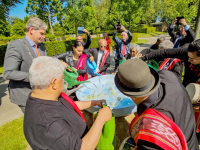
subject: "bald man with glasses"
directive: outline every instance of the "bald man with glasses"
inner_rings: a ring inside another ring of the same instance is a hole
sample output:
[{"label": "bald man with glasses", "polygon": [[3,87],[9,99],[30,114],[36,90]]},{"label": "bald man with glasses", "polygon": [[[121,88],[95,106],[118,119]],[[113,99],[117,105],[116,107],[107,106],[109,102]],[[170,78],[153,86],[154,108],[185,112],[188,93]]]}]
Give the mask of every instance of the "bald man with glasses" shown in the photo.
[{"label": "bald man with glasses", "polygon": [[110,65],[110,57],[109,53],[106,49],[107,45],[107,41],[104,39],[100,39],[99,42],[99,47],[97,48],[93,48],[89,49],[90,56],[91,55],[92,55],[96,64],[97,64],[96,72],[99,74],[104,75],[107,69]]}]

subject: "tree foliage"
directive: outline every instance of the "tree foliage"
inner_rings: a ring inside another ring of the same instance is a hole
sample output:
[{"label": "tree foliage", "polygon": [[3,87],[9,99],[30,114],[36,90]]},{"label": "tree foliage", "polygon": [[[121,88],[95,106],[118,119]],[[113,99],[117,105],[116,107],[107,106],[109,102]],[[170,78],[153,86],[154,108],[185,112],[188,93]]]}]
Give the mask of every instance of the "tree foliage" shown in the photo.
[{"label": "tree foliage", "polygon": [[[120,0],[28,0],[26,9],[25,11],[30,15],[36,15],[48,24],[50,28],[47,29],[50,30],[51,29],[53,35],[53,28],[56,35],[61,34],[77,34],[77,28],[81,26],[85,27],[90,33],[95,33],[101,30],[113,30],[113,25],[117,24],[117,19],[120,19],[120,23],[130,30],[137,28],[139,28],[138,24],[145,24],[149,26],[153,23],[157,21],[167,22],[170,23],[173,18],[180,16],[184,16],[188,24],[194,23],[197,17],[198,3],[200,0],[134,0],[128,0],[124,1]],[[8,18],[9,10],[16,6],[19,3],[24,2],[20,0],[1,0],[0,3],[0,35],[13,35],[17,34],[22,35],[23,33],[23,29],[26,23],[30,16],[24,18],[24,21],[18,19],[14,17]]]},{"label": "tree foliage", "polygon": [[65,14],[62,23],[63,27],[67,30],[68,33],[76,33],[77,35],[77,29],[79,26],[83,26],[84,27],[89,31],[93,33],[95,32],[96,28],[98,25],[96,16],[96,12],[93,6],[92,5],[92,1],[90,0],[66,0],[66,3],[63,10],[64,11],[63,14]]},{"label": "tree foliage", "polygon": [[6,19],[8,17],[9,13],[10,10],[14,7],[16,7],[16,5],[23,2],[23,0],[0,0],[0,35],[4,35],[8,36],[9,34],[9,24]]},{"label": "tree foliage", "polygon": [[[52,29],[52,25],[53,22],[55,22],[55,18],[60,11],[62,11],[62,2],[61,4],[59,0],[28,0],[27,4],[26,11],[28,14],[33,14],[31,15],[37,14],[38,17],[47,23],[48,23],[50,28]],[[52,34],[53,34],[53,30],[52,30]]]}]

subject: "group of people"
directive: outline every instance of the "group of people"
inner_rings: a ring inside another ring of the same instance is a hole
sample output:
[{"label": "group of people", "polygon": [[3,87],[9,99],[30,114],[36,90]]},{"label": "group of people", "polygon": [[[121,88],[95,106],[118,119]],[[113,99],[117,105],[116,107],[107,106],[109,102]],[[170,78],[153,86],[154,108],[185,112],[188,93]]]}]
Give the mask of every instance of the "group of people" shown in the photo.
[{"label": "group of people", "polygon": [[[89,33],[85,28],[84,31],[87,35],[87,42],[84,44],[82,36],[78,36],[72,48],[73,50],[48,58],[45,47],[41,43],[45,37],[47,27],[46,23],[37,17],[33,17],[27,22],[25,31],[27,35],[22,39],[17,40],[10,43],[7,48],[4,61],[4,77],[9,80],[8,89],[11,101],[19,106],[24,113],[24,133],[27,140],[31,147],[35,150],[39,149],[72,150],[94,150],[99,140],[104,123],[111,119],[112,113],[109,107],[107,106],[100,109],[98,115],[89,131],[85,119],[80,110],[95,106],[102,107],[102,103],[106,103],[106,100],[81,101],[75,101],[63,92],[64,86],[64,70],[71,72],[73,71],[67,67],[69,66],[79,73],[77,80],[83,81],[88,79],[87,72],[87,60],[97,63],[96,72],[103,76],[110,65],[110,59],[109,48],[110,40],[107,34],[99,41],[98,48],[89,48],[91,42],[91,38]],[[131,44],[132,36],[131,32],[122,27],[121,39],[116,37],[116,28],[113,33],[113,39],[116,43],[115,66],[114,75],[115,73],[115,84],[119,91],[128,96],[137,104],[137,115],[130,124],[129,131],[136,144],[135,149],[172,149],[195,150],[199,149],[197,140],[195,119],[192,105],[188,94],[184,86],[191,83],[198,81],[200,75],[199,71],[200,57],[200,40],[194,41],[194,33],[184,19],[180,20],[181,27],[176,34],[173,30],[177,20],[175,18],[169,29],[169,34],[172,38],[171,41],[165,40],[165,36],[159,36],[157,42],[151,48],[140,51],[139,45],[135,44]],[[158,72],[148,66],[144,61],[154,59],[160,66]],[[183,64],[185,67],[185,72],[183,84],[181,82]],[[125,58],[124,62],[120,64],[120,61]],[[140,59],[136,59],[139,55]]]}]

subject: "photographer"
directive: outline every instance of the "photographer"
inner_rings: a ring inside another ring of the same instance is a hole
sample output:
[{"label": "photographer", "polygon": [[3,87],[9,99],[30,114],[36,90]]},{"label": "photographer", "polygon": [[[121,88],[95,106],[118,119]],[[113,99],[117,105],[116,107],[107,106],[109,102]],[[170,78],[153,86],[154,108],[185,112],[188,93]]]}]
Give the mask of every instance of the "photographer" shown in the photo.
[{"label": "photographer", "polygon": [[83,45],[84,49],[88,49],[91,43],[91,37],[89,32],[85,29],[83,29],[83,33],[86,33],[87,35],[87,42],[85,43],[83,43],[83,39],[82,35],[78,35],[76,38],[76,41],[80,41]]},{"label": "photographer", "polygon": [[[186,22],[186,21],[183,17],[179,18],[178,17],[173,20],[171,25],[168,30],[169,35],[171,36],[171,40],[174,44],[174,48],[178,48],[186,44],[186,43],[190,43],[194,41],[195,39],[195,34],[190,27]],[[174,31],[174,27],[177,25],[182,25],[179,28],[179,30],[176,34]]]},{"label": "photographer", "polygon": [[[131,41],[133,37],[130,31],[126,30],[124,26],[120,25],[119,21],[118,24],[119,25],[115,25],[115,29],[113,33],[113,39],[116,43],[118,48],[116,49],[116,53],[114,58],[115,60],[115,68],[114,73],[117,68],[118,68],[119,64],[119,60],[125,56],[126,54],[130,54],[130,50],[129,49]],[[123,32],[121,34],[121,39],[117,38],[116,35],[116,30],[122,30]],[[128,36],[129,34],[129,38]]]}]

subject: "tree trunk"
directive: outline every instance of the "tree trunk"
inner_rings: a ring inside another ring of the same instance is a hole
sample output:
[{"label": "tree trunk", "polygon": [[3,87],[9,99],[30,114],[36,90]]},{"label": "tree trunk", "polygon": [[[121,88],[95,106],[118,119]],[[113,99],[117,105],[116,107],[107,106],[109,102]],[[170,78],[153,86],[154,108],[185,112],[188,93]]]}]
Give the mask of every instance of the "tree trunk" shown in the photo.
[{"label": "tree trunk", "polygon": [[195,38],[196,40],[199,36],[200,26],[200,0],[199,1],[198,10],[196,22],[195,26],[195,30],[196,36]]},{"label": "tree trunk", "polygon": [[52,35],[54,35],[53,28],[52,27],[50,14],[49,9],[47,9],[48,11],[49,24],[50,26]]},{"label": "tree trunk", "polygon": [[129,31],[131,31],[131,15],[129,13]]}]

